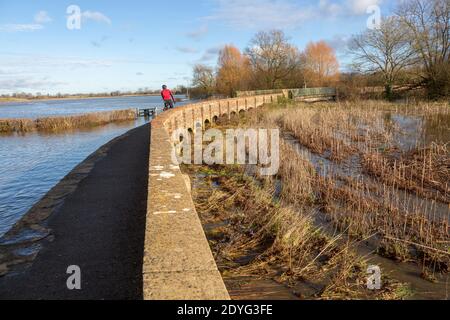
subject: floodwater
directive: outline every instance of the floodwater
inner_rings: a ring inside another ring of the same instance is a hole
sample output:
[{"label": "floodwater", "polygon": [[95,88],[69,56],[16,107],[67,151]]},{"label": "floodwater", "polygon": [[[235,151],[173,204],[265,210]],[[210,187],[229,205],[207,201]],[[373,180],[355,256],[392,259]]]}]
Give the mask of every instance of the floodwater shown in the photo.
[{"label": "floodwater", "polygon": [[[160,111],[163,107],[160,96],[131,96],[129,97],[99,98],[70,100],[59,100],[37,101],[21,103],[6,103],[0,104],[0,118],[30,118],[34,119],[39,117],[62,116],[82,114],[92,112],[96,112],[137,108],[141,109],[151,107],[157,107]],[[180,95],[175,98],[181,98]]]},{"label": "floodwater", "polygon": [[[407,115],[399,113],[395,114],[387,113],[384,120],[384,125],[395,125],[398,129],[393,135],[398,147],[405,152],[421,146],[425,146],[433,142],[446,144],[450,142],[450,116],[446,114],[437,114],[429,116]],[[421,268],[413,263],[400,263],[374,253],[375,247],[369,240],[358,243],[355,247],[357,252],[371,263],[380,266],[384,273],[403,283],[407,283],[412,290],[414,299],[449,299],[449,275],[436,274],[435,284],[421,278]],[[340,163],[332,161],[321,155],[313,153],[306,147],[300,144],[291,133],[285,132],[282,137],[284,141],[290,144],[301,156],[312,164],[318,174],[324,177],[348,177],[371,183],[375,187],[377,180],[365,174],[361,166],[359,155],[355,154]],[[430,219],[438,219],[442,221],[450,219],[449,204],[420,197],[411,192],[399,190],[391,190],[391,196],[390,200],[397,207],[407,212],[423,212]],[[335,236],[335,229],[322,213],[317,211],[314,217],[318,227],[325,232]],[[371,196],[380,198],[384,196],[379,190],[375,190]],[[281,191],[281,182],[279,182],[276,197]],[[342,182],[336,181],[337,185]]]},{"label": "floodwater", "polygon": [[[62,133],[33,133],[0,135],[0,238],[38,201],[76,166],[103,145],[109,141],[146,122],[143,117],[134,121],[115,123],[83,130],[75,130]],[[152,96],[131,97],[67,100],[25,103],[0,104],[0,118],[31,118],[79,114],[83,113],[133,108],[156,107],[162,109],[161,97]]]}]

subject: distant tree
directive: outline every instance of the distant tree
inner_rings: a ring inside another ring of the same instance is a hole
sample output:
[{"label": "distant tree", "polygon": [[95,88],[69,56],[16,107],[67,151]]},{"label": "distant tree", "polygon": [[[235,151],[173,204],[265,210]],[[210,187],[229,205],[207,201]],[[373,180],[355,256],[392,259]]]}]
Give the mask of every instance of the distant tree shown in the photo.
[{"label": "distant tree", "polygon": [[266,32],[258,32],[250,42],[248,47],[245,52],[250,61],[253,76],[257,87],[261,89],[274,89],[283,87],[294,70],[298,68],[300,64],[300,55],[297,48],[290,44],[283,31],[277,30],[273,30]]},{"label": "distant tree", "polygon": [[313,42],[309,43],[306,48],[304,53],[306,77],[310,84],[317,86],[322,86],[339,80],[339,64],[334,49],[328,45],[325,41],[320,41],[315,43]]},{"label": "distant tree", "polygon": [[202,64],[198,64],[194,66],[193,73],[193,85],[197,90],[197,92],[201,95],[208,97],[214,94],[216,81],[214,71],[211,67]]},{"label": "distant tree", "polygon": [[243,90],[247,89],[248,82],[250,74],[250,64],[248,59],[246,56],[242,55],[239,49],[231,45],[227,45],[220,51],[218,60],[217,83],[217,88],[220,93],[230,96],[234,96],[237,90]]},{"label": "distant tree", "polygon": [[443,90],[450,91],[450,81],[449,77],[450,71],[450,64],[449,60],[450,50],[450,0],[410,0],[402,2],[397,11],[397,15],[404,29],[408,34],[409,39],[412,48],[420,58],[423,72],[421,75],[423,82],[428,88],[430,95],[439,95]]},{"label": "distant tree", "polygon": [[175,91],[174,89],[175,94],[186,94],[188,90],[186,86],[182,85],[178,85],[175,89]]},{"label": "distant tree", "polygon": [[364,32],[353,37],[350,43],[350,52],[353,56],[353,67],[358,71],[368,74],[374,74],[379,73],[382,75],[385,88],[385,93],[388,98],[392,97],[393,86],[396,82],[403,71],[417,62],[416,53],[411,47],[409,41],[409,36],[401,26],[399,19],[394,17],[384,18],[378,29],[368,29]]}]

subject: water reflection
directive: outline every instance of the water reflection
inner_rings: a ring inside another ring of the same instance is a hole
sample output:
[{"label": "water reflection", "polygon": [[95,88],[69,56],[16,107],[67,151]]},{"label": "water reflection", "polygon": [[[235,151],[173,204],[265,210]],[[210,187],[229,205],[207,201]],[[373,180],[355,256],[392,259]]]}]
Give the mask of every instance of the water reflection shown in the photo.
[{"label": "water reflection", "polygon": [[145,124],[144,118],[139,120],[107,125],[86,130],[75,131],[55,134],[36,133],[23,135],[0,136],[0,237],[12,227],[12,225],[68,173],[79,163],[105,143],[135,127]]},{"label": "water reflection", "polygon": [[[33,133],[0,135],[0,238],[5,233],[39,200],[55,185],[77,165],[103,145],[114,138],[123,134],[129,130],[145,123],[146,119],[106,125],[99,127],[48,134],[44,133]],[[133,96],[128,97],[41,101],[25,103],[14,103],[0,104],[0,118],[32,118],[79,114],[94,112],[135,108],[143,108],[156,107],[159,113],[163,107],[160,96]],[[184,101],[176,105],[182,105],[190,101]],[[184,96],[177,96],[177,98],[184,98]]]},{"label": "water reflection", "polygon": [[[134,97],[100,98],[72,100],[61,100],[39,101],[23,103],[10,103],[0,104],[0,118],[33,118],[53,116],[62,116],[95,112],[135,108],[141,108],[156,107],[161,110],[163,107],[160,96],[136,96]],[[175,96],[178,98],[183,98],[183,96]]]}]

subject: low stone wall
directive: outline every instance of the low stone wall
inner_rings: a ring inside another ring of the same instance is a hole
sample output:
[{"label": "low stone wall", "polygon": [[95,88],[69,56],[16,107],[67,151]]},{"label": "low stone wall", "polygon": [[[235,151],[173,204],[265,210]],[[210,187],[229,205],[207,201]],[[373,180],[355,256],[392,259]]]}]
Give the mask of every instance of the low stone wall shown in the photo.
[{"label": "low stone wall", "polygon": [[197,130],[204,126],[206,122],[214,123],[220,116],[236,114],[261,106],[265,103],[275,102],[283,94],[275,94],[252,97],[220,100],[204,102],[185,106],[167,111],[159,115],[152,121],[149,172],[149,189],[143,269],[144,287],[144,300],[228,300],[229,296],[220,274],[218,270],[192,199],[189,186],[179,167],[172,162],[173,144],[171,140],[171,135],[174,130],[181,128]]}]

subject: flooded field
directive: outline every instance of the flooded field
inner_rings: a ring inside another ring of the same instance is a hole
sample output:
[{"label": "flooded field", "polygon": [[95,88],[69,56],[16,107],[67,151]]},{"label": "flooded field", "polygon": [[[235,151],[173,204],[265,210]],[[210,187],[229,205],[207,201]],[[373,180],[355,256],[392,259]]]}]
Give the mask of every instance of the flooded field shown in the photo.
[{"label": "flooded field", "polygon": [[[145,124],[146,120],[142,118],[137,120],[114,123],[91,128],[65,130],[61,132],[47,132],[11,133],[0,134],[0,238],[39,200],[59,181],[84,159],[107,142],[138,126]],[[143,97],[131,97],[41,101],[37,102],[0,104],[0,118],[36,118],[73,115],[94,112],[126,109],[131,108],[155,107],[162,109],[161,97],[145,96]]]},{"label": "flooded field", "polygon": [[[228,121],[221,119],[220,127],[248,126],[252,128],[279,128],[281,132],[280,169],[277,176],[268,178],[256,175],[250,167],[208,166],[186,167],[194,185],[194,199],[217,260],[231,294],[236,299],[252,296],[252,290],[273,291],[273,298],[284,297],[289,293],[295,297],[316,299],[351,298],[399,299],[410,297],[424,299],[449,299],[450,237],[449,230],[450,206],[450,155],[448,150],[450,139],[450,106],[444,103],[405,105],[376,102],[334,103],[273,105],[249,114],[244,118]],[[381,267],[383,278],[383,289],[375,292],[367,290],[365,282],[367,268],[370,263]],[[243,278],[241,285],[236,284]]]},{"label": "flooded field", "polygon": [[[95,112],[119,110],[134,108],[156,107],[162,109],[161,96],[131,96],[129,97],[123,97],[105,98],[53,100],[40,101],[0,103],[0,119],[21,118],[29,118],[33,119],[47,117],[77,115],[91,112]],[[181,99],[181,96],[176,97]]]}]

